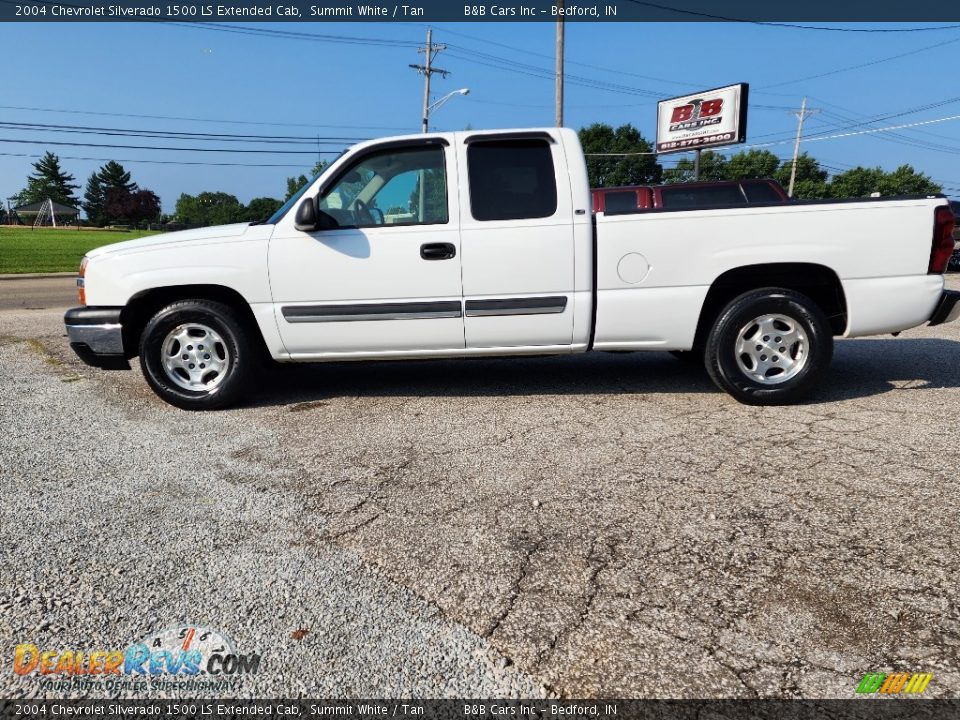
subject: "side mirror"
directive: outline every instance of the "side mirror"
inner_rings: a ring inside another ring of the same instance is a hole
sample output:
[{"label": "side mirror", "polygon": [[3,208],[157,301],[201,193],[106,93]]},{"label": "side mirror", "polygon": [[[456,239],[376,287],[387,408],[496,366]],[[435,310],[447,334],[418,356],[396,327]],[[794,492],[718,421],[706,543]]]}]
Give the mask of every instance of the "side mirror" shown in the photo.
[{"label": "side mirror", "polygon": [[316,230],[317,224],[317,218],[316,201],[312,198],[308,198],[300,204],[296,212],[295,219],[295,229],[302,232],[311,232]]}]

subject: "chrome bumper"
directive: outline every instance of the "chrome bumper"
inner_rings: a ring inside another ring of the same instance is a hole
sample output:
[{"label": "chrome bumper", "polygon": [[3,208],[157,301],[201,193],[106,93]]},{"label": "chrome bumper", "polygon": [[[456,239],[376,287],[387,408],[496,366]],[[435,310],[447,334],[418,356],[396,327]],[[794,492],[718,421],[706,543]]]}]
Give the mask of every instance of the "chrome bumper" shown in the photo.
[{"label": "chrome bumper", "polygon": [[92,366],[105,369],[130,369],[124,350],[122,327],[120,320],[121,308],[109,307],[79,307],[67,310],[64,320],[71,347],[81,360]]},{"label": "chrome bumper", "polygon": [[930,319],[929,324],[932,326],[954,321],[960,318],[960,291],[944,290],[940,300]]}]

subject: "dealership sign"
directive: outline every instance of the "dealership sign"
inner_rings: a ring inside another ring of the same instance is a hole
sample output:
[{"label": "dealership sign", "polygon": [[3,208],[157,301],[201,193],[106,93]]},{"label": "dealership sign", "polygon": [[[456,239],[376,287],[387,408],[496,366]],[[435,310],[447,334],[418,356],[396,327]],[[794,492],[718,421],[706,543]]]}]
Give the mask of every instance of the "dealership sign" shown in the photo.
[{"label": "dealership sign", "polygon": [[733,85],[658,102],[656,148],[657,153],[669,153],[742,143],[746,138],[748,83]]}]

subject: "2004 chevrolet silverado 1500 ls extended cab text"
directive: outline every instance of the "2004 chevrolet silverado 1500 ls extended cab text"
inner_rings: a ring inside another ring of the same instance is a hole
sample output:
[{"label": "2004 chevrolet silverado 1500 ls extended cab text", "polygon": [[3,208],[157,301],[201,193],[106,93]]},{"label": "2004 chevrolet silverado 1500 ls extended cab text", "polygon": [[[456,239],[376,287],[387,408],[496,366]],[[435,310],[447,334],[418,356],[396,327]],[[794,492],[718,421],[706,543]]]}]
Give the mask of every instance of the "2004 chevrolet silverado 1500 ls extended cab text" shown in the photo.
[{"label": "2004 chevrolet silverado 1500 ls extended cab text", "polygon": [[78,282],[83,306],[66,312],[65,321],[73,349],[89,364],[106,368],[129,367],[128,359],[138,355],[147,381],[162,399],[183,408],[208,410],[236,401],[251,381],[250,371],[264,355],[281,362],[558,354],[588,351],[690,350],[690,357],[702,358],[715,384],[747,404],[780,404],[797,400],[822,379],[831,359],[834,336],[873,335],[956,319],[960,294],[944,290],[943,272],[953,248],[953,215],[941,197],[756,205],[681,211],[661,210],[592,216],[586,162],[574,130],[537,130],[438,133],[365,142],[349,150],[267,221],[177,232],[101,247],[85,257]]}]

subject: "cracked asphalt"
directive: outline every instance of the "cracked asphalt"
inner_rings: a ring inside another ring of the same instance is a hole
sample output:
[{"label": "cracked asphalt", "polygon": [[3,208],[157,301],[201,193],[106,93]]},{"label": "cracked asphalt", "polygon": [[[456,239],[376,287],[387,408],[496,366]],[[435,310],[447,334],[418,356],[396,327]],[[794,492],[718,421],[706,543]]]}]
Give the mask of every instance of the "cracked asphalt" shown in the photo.
[{"label": "cracked asphalt", "polygon": [[[714,389],[704,372],[661,354],[324,365],[280,368],[262,377],[248,405],[198,419],[159,402],[137,373],[106,373],[82,366],[68,351],[55,310],[15,310],[0,313],[1,349],[29,348],[0,356],[7,398],[31,391],[11,364],[13,356],[42,378],[77,378],[48,392],[72,393],[70,404],[99,403],[117,413],[120,434],[145,432],[123,418],[145,418],[154,433],[197,425],[230,438],[210,470],[215,481],[288,509],[271,518],[270,542],[310,559],[343,552],[390,589],[430,610],[490,661],[471,678],[506,665],[514,676],[473,682],[479,693],[541,692],[568,697],[850,697],[864,672],[932,672],[928,697],[960,697],[960,497],[959,493],[960,323],[905,332],[900,337],[839,341],[829,381],[812,400],[794,408],[743,407]],[[10,443],[0,440],[5,493],[20,480],[46,479],[44,501],[56,509],[73,497],[62,487],[68,465],[15,462]],[[23,554],[3,531],[7,568],[48,578],[58,562],[58,552]],[[138,483],[163,496],[184,490],[144,464]],[[452,689],[410,676],[408,686],[422,696],[442,696]],[[242,602],[230,584],[216,600],[230,618]],[[83,432],[75,417],[65,414],[48,422],[65,433]],[[209,501],[228,509],[232,491]],[[37,442],[55,442],[49,427]],[[10,406],[4,421],[19,422]]]}]

